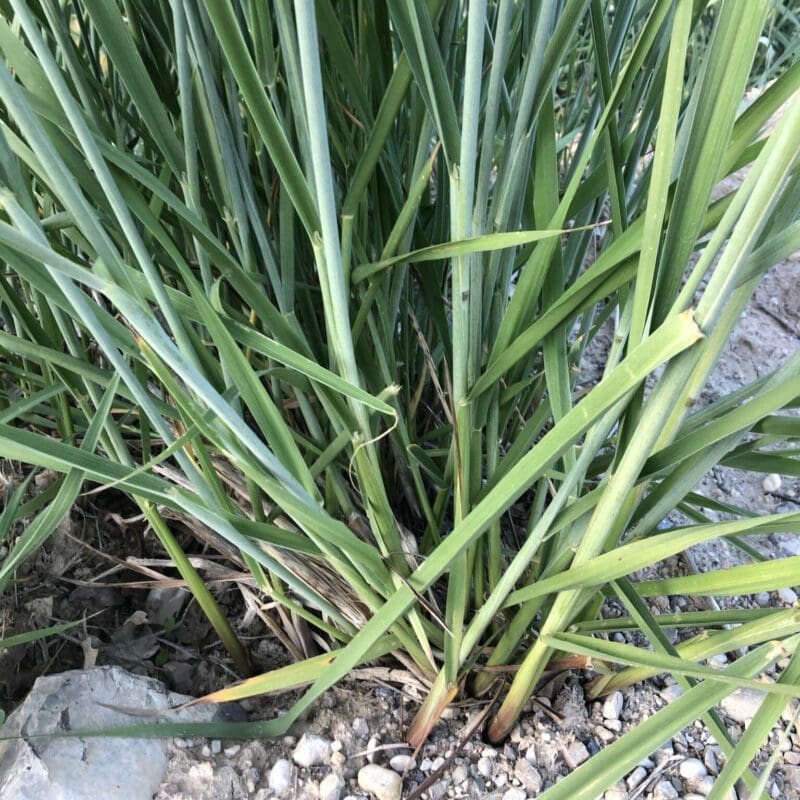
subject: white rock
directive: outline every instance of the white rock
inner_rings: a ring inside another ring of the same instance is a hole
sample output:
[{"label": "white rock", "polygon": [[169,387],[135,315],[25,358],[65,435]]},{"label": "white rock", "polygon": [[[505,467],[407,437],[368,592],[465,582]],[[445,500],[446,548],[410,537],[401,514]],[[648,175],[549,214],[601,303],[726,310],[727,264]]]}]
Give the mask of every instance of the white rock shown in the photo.
[{"label": "white rock", "polygon": [[622,710],[624,701],[623,694],[619,691],[614,692],[606,698],[603,704],[602,711],[603,717],[608,720],[614,720],[618,719]]},{"label": "white rock", "polygon": [[774,473],[767,475],[762,481],[762,487],[765,493],[770,493],[776,492],[781,488],[782,482],[781,475]]},{"label": "white rock", "polygon": [[373,794],[379,800],[400,800],[402,789],[402,779],[396,772],[374,764],[368,764],[358,771],[358,784],[364,790]]},{"label": "white rock", "polygon": [[502,800],[526,800],[527,795],[524,789],[518,788],[511,788],[506,791],[502,796]]},{"label": "white rock", "polygon": [[268,777],[268,785],[271,791],[280,797],[286,795],[292,787],[292,768],[290,762],[286,759],[278,759],[270,770]]},{"label": "white rock", "polygon": [[[158,789],[167,768],[166,742],[156,739],[54,737],[50,739],[12,739],[0,742],[0,796],[5,800],[80,800],[89,796],[119,800],[139,800],[152,797]],[[2,729],[3,735],[42,734],[116,727],[142,723],[140,718],[114,709],[128,707],[165,710],[192,699],[169,692],[159,681],[129,673],[120,667],[102,666],[38,678],[27,698],[8,718]],[[218,715],[217,709],[196,707],[168,713],[169,722],[191,722],[210,721]]]},{"label": "white rock", "polygon": [[389,762],[391,768],[397,772],[402,774],[411,769],[415,766],[415,761],[412,755],[406,754],[399,754],[392,757]]},{"label": "white rock", "polygon": [[319,789],[319,800],[339,800],[342,790],[346,784],[341,774],[335,772],[331,772],[320,782]]},{"label": "white rock", "polygon": [[752,719],[760,707],[765,697],[765,693],[749,688],[742,688],[736,690],[722,700],[720,704],[723,711],[732,719],[741,723],[747,723]]},{"label": "white rock", "polygon": [[788,587],[778,589],[777,593],[778,599],[782,602],[788,605],[793,605],[797,601],[798,597],[795,591]]},{"label": "white rock", "polygon": [[313,734],[303,734],[294,749],[292,756],[293,761],[298,765],[302,767],[309,767],[321,764],[327,761],[330,757],[331,752],[330,743],[327,739]]},{"label": "white rock", "polygon": [[696,758],[690,758],[683,760],[679,766],[679,775],[685,780],[700,778],[707,775],[707,768],[703,762]]}]

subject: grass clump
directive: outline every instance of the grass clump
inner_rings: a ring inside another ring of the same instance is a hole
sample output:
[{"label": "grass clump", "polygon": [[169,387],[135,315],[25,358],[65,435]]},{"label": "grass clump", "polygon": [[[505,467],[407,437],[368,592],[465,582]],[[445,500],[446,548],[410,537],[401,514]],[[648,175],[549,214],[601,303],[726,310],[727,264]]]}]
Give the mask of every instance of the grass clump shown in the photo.
[{"label": "grass clump", "polygon": [[[681,727],[701,715],[730,757],[717,786],[757,780],[748,770],[752,735],[737,748],[712,710],[722,697],[788,655],[789,661],[756,722],[768,732],[797,687],[800,611],[780,609],[751,615],[720,610],[693,619],[703,637],[674,647],[645,600],[654,594],[717,595],[778,589],[796,583],[797,559],[765,562],[747,537],[777,531],[800,532],[800,513],[759,516],[731,507],[718,523],[693,487],[714,466],[797,475],[795,406],[800,395],[800,356],[702,409],[696,401],[761,276],[799,247],[800,66],[789,34],[794,17],[768,0],[614,0],[340,2],[221,0],[5,0],[0,18],[1,71],[0,349],[5,388],[0,398],[0,447],[7,457],[60,473],[59,483],[0,566],[0,590],[11,584],[16,567],[42,544],[85,488],[120,488],[135,500],[244,675],[248,653],[169,527],[178,517],[246,566],[263,594],[308,631],[302,642],[284,637],[298,665],[255,678],[222,697],[311,683],[285,717],[228,733],[278,734],[355,665],[392,653],[431,689],[408,734],[418,744],[455,697],[491,691],[506,665],[517,665],[486,730],[493,742],[505,738],[553,656],[578,653],[600,668],[595,694],[668,671],[688,690],[683,697],[550,790],[547,797],[595,797]],[[725,536],[753,561],[740,569],[644,583],[630,576],[691,546]],[[650,649],[609,643],[596,623],[607,597],[617,597]],[[611,326],[600,380],[583,382],[580,367]],[[738,188],[712,201],[719,180],[746,166],[751,170]],[[736,649],[747,654],[713,673],[702,661]],[[769,87],[744,111],[744,93],[758,83]],[[678,509],[688,522],[665,530],[659,524]],[[783,31],[768,58],[761,37]]]}]

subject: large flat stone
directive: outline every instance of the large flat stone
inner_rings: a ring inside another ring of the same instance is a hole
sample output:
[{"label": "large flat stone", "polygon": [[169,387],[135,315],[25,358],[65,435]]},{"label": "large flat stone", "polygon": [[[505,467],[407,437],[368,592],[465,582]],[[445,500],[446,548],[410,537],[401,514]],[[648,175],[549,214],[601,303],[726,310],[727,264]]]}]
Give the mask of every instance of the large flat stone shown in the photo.
[{"label": "large flat stone", "polygon": [[[92,800],[112,797],[116,800],[151,800],[163,778],[167,765],[167,745],[161,739],[49,737],[0,741],[0,796],[5,800]],[[171,708],[192,698],[170,692],[159,681],[132,674],[119,667],[105,666],[38,678],[26,700],[8,718],[0,734],[26,736],[123,726],[154,720],[116,709],[132,709],[148,712]],[[210,721],[218,717],[218,708],[198,706],[169,714],[169,721]]]}]

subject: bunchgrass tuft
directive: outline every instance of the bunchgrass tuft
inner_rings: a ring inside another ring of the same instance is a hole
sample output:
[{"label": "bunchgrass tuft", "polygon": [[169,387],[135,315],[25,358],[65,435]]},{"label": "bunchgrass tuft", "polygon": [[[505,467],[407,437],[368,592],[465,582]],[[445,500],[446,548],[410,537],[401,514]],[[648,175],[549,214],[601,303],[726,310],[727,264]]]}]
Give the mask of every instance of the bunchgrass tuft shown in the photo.
[{"label": "bunchgrass tuft", "polygon": [[[800,247],[800,72],[797,12],[769,0],[469,0],[388,1],[332,0],[4,0],[0,14],[0,259],[0,454],[60,474],[57,486],[0,563],[0,591],[12,585],[16,568],[44,542],[83,491],[122,490],[137,504],[244,676],[249,670],[247,651],[170,527],[178,520],[251,573],[259,592],[294,626],[282,638],[297,664],[216,693],[221,700],[310,683],[302,698],[275,721],[223,730],[230,735],[280,734],[328,688],[361,663],[392,654],[431,689],[408,733],[419,744],[450,702],[465,694],[488,695],[511,673],[486,732],[497,743],[509,733],[552,658],[581,653],[604,667],[590,690],[596,695],[659,673],[672,673],[686,694],[545,793],[546,798],[595,798],[671,735],[700,716],[729,757],[713,797],[740,779],[758,789],[748,761],[799,688],[800,610],[718,611],[660,620],[645,599],[655,595],[712,596],[774,590],[798,583],[798,558],[763,562],[748,536],[800,530],[800,513],[759,516],[729,506],[724,520],[713,521],[694,487],[716,465],[796,476],[800,356],[702,409],[696,401],[762,275]],[[642,582],[635,573],[720,536],[741,548],[742,568]],[[737,686],[747,686],[782,658],[785,669],[738,748],[712,708]],[[626,609],[617,629],[641,631],[649,648],[608,642],[601,612],[608,597]],[[691,623],[703,636],[675,647],[665,629]],[[747,176],[719,200],[712,192],[722,179],[747,166]],[[717,653],[745,654],[713,674],[703,662]],[[586,353],[599,353],[604,367],[598,381],[585,378]],[[746,110],[743,99],[753,85],[762,92]],[[686,525],[661,526],[678,509]]]}]

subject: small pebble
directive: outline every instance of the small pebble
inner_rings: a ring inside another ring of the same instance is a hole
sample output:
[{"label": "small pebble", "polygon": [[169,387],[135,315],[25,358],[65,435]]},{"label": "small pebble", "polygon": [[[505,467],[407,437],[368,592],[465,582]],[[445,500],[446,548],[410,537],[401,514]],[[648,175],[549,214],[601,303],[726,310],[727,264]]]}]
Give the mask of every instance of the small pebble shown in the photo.
[{"label": "small pebble", "polygon": [[290,762],[286,759],[279,759],[273,766],[269,773],[268,780],[268,786],[270,790],[280,797],[286,795],[291,788],[292,780],[292,770]]},{"label": "small pebble", "polygon": [[597,737],[602,743],[607,744],[615,738],[614,732],[603,726],[598,725],[594,729],[594,733]]},{"label": "small pebble", "polygon": [[680,795],[670,781],[665,780],[658,783],[653,792],[653,800],[676,800]]},{"label": "small pebble", "polygon": [[770,594],[764,591],[756,593],[753,597],[755,602],[758,606],[762,608],[766,608],[770,606],[771,601]]},{"label": "small pebble", "polygon": [[639,766],[630,773],[626,780],[626,784],[629,791],[634,789],[641,784],[647,776],[647,772],[644,767]]},{"label": "small pebble", "polygon": [[236,745],[232,745],[224,749],[225,755],[231,758],[235,757],[241,749],[241,745],[237,744]]},{"label": "small pebble", "polygon": [[720,705],[725,714],[734,720],[743,724],[749,722],[754,716],[759,709],[765,697],[765,693],[749,688],[742,688],[736,690],[722,700]]},{"label": "small pebble", "polygon": [[628,800],[628,792],[625,783],[620,781],[604,793],[603,800]]},{"label": "small pebble", "polygon": [[331,772],[319,783],[319,800],[339,800],[342,790],[345,785],[344,779],[339,773]]},{"label": "small pebble", "polygon": [[368,751],[367,755],[367,759],[369,763],[374,763],[378,754],[379,739],[373,736],[369,740],[367,744],[366,750]]},{"label": "small pebble", "polygon": [[610,730],[616,732],[620,732],[622,728],[622,722],[619,720],[604,720],[604,726]]},{"label": "small pebble", "polygon": [[502,796],[502,800],[526,800],[527,795],[524,789],[518,788],[511,788],[506,791]]},{"label": "small pebble", "polygon": [[364,790],[373,794],[379,800],[400,800],[402,791],[402,779],[396,772],[374,764],[368,764],[358,771],[358,785]]},{"label": "small pebble", "polygon": [[346,762],[346,757],[343,752],[340,751],[332,753],[330,760],[331,766],[335,768],[338,767],[342,767]]},{"label": "small pebble", "polygon": [[672,702],[683,694],[683,689],[677,684],[671,684],[663,689],[660,693],[661,697],[667,702]]},{"label": "small pebble", "polygon": [[483,776],[487,778],[491,778],[494,770],[494,762],[489,758],[484,756],[478,760],[477,765],[478,772]]},{"label": "small pebble", "polygon": [[357,738],[366,739],[369,735],[369,729],[366,722],[363,718],[357,717],[353,719],[352,726],[353,731]]},{"label": "small pebble", "polygon": [[292,756],[293,761],[301,767],[309,767],[321,764],[328,760],[331,752],[330,747],[330,742],[326,739],[317,735],[307,734],[303,734],[294,749]]},{"label": "small pebble", "polygon": [[786,587],[777,590],[777,595],[779,600],[787,605],[793,605],[797,602],[798,596],[792,588]]},{"label": "small pebble", "polygon": [[699,778],[687,780],[686,783],[687,787],[693,791],[704,796],[708,795],[713,788],[715,781],[712,776],[707,775]]},{"label": "small pebble", "polygon": [[685,780],[703,777],[707,775],[707,768],[703,762],[696,758],[690,758],[681,762],[679,766],[679,775]]},{"label": "small pebble", "polygon": [[452,771],[451,779],[453,784],[458,785],[467,780],[469,775],[467,767],[463,764],[459,764]]},{"label": "small pebble", "polygon": [[406,772],[415,766],[415,760],[411,755],[405,754],[399,754],[390,758],[389,764],[392,769],[401,774]]},{"label": "small pebble", "polygon": [[762,481],[762,487],[765,493],[772,493],[776,492],[781,488],[782,482],[781,475],[773,473],[766,476]]},{"label": "small pebble", "polygon": [[527,759],[519,759],[516,763],[514,769],[514,777],[519,780],[523,788],[534,796],[539,794],[541,790],[543,781],[541,774]]},{"label": "small pebble", "polygon": [[617,691],[611,694],[603,703],[602,710],[603,717],[607,720],[618,720],[623,707],[624,698],[621,692]]},{"label": "small pebble", "polygon": [[565,762],[570,769],[574,769],[589,759],[590,753],[584,744],[577,739],[562,750]]},{"label": "small pebble", "polygon": [[442,779],[433,784],[428,790],[428,794],[429,800],[441,800],[447,793],[451,782],[447,779]]},{"label": "small pebble", "polygon": [[800,537],[789,535],[784,538],[781,542],[782,548],[791,555],[795,556],[800,555]]}]

